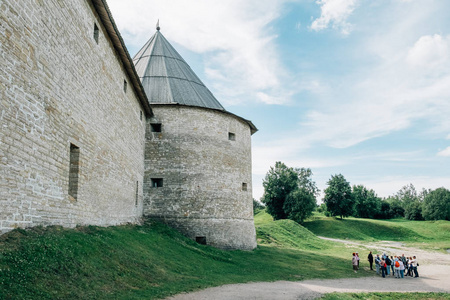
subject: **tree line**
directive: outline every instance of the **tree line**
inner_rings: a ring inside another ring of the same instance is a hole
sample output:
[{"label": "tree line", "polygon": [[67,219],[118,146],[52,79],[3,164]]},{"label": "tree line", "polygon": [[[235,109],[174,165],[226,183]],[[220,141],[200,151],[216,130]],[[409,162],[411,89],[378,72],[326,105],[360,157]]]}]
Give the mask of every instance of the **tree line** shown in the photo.
[{"label": "tree line", "polygon": [[[327,183],[327,187],[324,191],[323,203],[318,207],[316,199],[320,192],[312,178],[313,172],[308,168],[295,168],[287,167],[283,162],[276,162],[274,167],[270,168],[263,181],[264,193],[260,201],[265,204],[267,212],[272,215],[274,219],[291,219],[301,224],[316,209],[328,216],[336,216],[342,218],[351,216],[360,218],[387,219],[403,217],[409,220],[450,220],[450,191],[443,187],[434,190],[426,189],[418,192],[412,184],[402,187],[395,195],[385,198],[378,197],[374,190],[367,188],[363,185],[351,185],[342,174],[332,175]],[[257,208],[259,204],[254,202],[254,207]]]}]

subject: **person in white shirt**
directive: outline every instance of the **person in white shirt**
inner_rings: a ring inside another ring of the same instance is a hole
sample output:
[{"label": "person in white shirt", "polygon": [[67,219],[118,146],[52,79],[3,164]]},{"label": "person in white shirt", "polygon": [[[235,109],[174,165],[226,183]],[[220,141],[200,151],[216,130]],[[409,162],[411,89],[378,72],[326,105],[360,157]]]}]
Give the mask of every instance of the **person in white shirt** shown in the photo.
[{"label": "person in white shirt", "polygon": [[416,257],[417,256],[413,256],[413,259],[411,261],[411,265],[415,276],[413,277],[415,278],[419,277],[419,275],[417,269],[418,263]]},{"label": "person in white shirt", "polygon": [[400,278],[404,278],[404,272],[405,268],[404,264],[402,260],[399,260],[400,268]]}]

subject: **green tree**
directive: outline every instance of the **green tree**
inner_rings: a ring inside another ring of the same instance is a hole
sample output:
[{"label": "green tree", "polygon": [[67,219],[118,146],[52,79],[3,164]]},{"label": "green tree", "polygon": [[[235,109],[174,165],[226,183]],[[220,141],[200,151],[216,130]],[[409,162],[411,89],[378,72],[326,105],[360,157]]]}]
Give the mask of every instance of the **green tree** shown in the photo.
[{"label": "green tree", "polygon": [[381,202],[381,207],[379,213],[375,215],[375,218],[378,219],[387,219],[391,218],[390,215],[390,203],[388,200],[384,199]]},{"label": "green tree", "polygon": [[253,214],[255,215],[259,212],[265,208],[263,204],[262,203],[258,201],[253,198]]},{"label": "green tree", "polygon": [[362,185],[354,185],[352,189],[352,194],[353,200],[355,204],[354,216],[362,218],[373,218],[380,212],[381,206],[381,199],[376,195],[374,190],[369,190]]},{"label": "green tree", "polygon": [[320,213],[325,213],[327,210],[326,204],[324,203],[322,203],[319,207],[318,205],[317,211]]},{"label": "green tree", "polygon": [[404,186],[397,192],[396,196],[402,204],[404,211],[405,218],[409,220],[422,220],[422,211],[421,200],[413,184],[408,185]]},{"label": "green tree", "polygon": [[450,220],[450,191],[442,187],[435,190],[428,192],[424,199],[423,206],[423,217],[427,220]]},{"label": "green tree", "polygon": [[288,218],[295,221],[302,224],[305,219],[312,215],[313,212],[316,207],[316,200],[314,196],[311,192],[304,188],[300,188],[293,191],[288,195],[284,204],[283,208],[286,213]]},{"label": "green tree", "polygon": [[306,218],[312,214],[316,206],[316,196],[320,192],[312,178],[312,171],[308,168],[290,168],[280,162],[276,162],[275,167],[271,167],[264,180],[263,179],[264,194],[261,201],[266,204],[267,212],[273,216],[275,220],[288,218],[301,223]]},{"label": "green tree", "polygon": [[271,166],[263,181],[264,193],[261,201],[266,205],[267,211],[276,220],[281,219],[285,219],[287,215],[283,208],[287,196],[293,191],[298,188],[298,175],[293,168],[289,168],[283,162],[276,162],[274,167]]},{"label": "green tree", "polygon": [[390,204],[389,215],[388,213],[389,218],[395,218],[404,217],[405,213],[405,211],[400,200],[396,196],[392,196],[387,199],[387,202],[388,200]]},{"label": "green tree", "polygon": [[294,169],[297,174],[298,178],[298,184],[299,188],[303,188],[315,197],[319,195],[320,191],[317,187],[315,182],[311,179],[313,174],[311,169],[309,168],[296,168]]},{"label": "green tree", "polygon": [[325,190],[324,202],[326,203],[328,211],[330,212],[332,216],[340,216],[340,218],[351,216],[353,214],[354,206],[354,201],[351,195],[351,190],[350,183],[346,181],[346,180],[342,174],[332,175],[330,180],[327,183],[328,186]]}]

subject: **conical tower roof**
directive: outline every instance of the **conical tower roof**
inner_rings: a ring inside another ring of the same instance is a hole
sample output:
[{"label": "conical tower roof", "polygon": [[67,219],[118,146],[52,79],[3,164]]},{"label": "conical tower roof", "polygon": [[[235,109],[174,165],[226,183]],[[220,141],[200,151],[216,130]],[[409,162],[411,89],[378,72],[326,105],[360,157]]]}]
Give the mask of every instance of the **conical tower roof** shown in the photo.
[{"label": "conical tower roof", "polygon": [[225,110],[219,102],[210,91],[195,74],[191,68],[160,32],[158,26],[156,32],[137,54],[133,59],[134,64],[150,103],[151,104],[176,104],[209,108],[219,110]]}]

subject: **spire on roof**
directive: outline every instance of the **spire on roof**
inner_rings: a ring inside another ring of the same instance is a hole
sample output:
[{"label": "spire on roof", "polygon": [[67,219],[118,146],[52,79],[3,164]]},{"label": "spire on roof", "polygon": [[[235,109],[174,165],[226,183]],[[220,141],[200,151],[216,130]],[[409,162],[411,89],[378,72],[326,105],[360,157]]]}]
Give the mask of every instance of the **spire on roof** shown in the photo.
[{"label": "spire on roof", "polygon": [[211,92],[197,76],[181,56],[165,38],[159,30],[159,19],[156,32],[136,55],[133,59],[134,64],[150,103],[151,104],[177,104],[223,110],[223,107]]},{"label": "spire on roof", "polygon": [[159,22],[159,18],[156,25],[156,30],[159,31],[160,29]]}]

